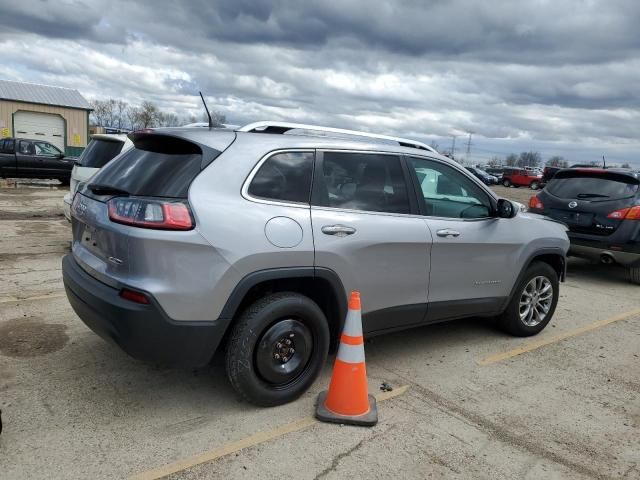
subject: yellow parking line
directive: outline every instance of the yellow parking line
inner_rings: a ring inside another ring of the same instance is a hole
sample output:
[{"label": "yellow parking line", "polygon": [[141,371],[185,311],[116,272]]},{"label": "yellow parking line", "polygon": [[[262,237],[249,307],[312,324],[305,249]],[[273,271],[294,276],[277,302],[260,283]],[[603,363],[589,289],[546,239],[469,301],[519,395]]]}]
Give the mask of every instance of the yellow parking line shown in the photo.
[{"label": "yellow parking line", "polygon": [[[256,433],[237,441],[230,442],[212,450],[154,469],[139,473],[131,477],[131,480],[156,480],[167,476],[193,467],[203,463],[209,462],[239,451],[291,433],[303,430],[319,422],[314,417],[308,416],[270,430]],[[401,395],[406,392],[410,386],[406,385],[396,388],[389,392],[384,392],[376,395],[376,400],[379,402]]]},{"label": "yellow parking line", "polygon": [[43,295],[21,298],[15,297],[11,297],[0,299],[0,304],[5,303],[11,303],[27,301],[31,301],[56,298],[61,298],[66,296],[66,294],[47,294]]},{"label": "yellow parking line", "polygon": [[477,361],[479,365],[484,366],[492,364],[535,350],[544,346],[564,340],[605,326],[618,321],[625,320],[640,314],[640,308],[631,310],[609,318],[597,321],[548,338],[544,338],[538,341],[531,342],[520,347],[504,352],[494,354]]}]

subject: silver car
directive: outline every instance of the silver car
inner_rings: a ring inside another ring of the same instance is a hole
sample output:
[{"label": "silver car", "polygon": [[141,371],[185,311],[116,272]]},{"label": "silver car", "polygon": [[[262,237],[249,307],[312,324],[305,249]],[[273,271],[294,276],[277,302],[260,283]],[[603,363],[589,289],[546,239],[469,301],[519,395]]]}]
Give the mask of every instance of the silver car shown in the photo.
[{"label": "silver car", "polygon": [[207,364],[217,350],[225,350],[228,377],[236,390],[248,401],[261,405],[280,405],[298,397],[312,384],[338,340],[346,312],[348,291],[357,290],[362,294],[365,336],[466,317],[497,317],[503,329],[519,337],[537,334],[550,322],[555,310],[569,245],[565,225],[521,210],[519,206],[499,197],[459,165],[424,144],[410,140],[314,126],[261,121],[236,130],[192,128],[161,129],[130,134],[134,147],[108,164],[78,191],[72,206],[73,249],[63,260],[64,283],[69,301],[80,318],[99,335],[114,342],[135,358],[191,368]]}]

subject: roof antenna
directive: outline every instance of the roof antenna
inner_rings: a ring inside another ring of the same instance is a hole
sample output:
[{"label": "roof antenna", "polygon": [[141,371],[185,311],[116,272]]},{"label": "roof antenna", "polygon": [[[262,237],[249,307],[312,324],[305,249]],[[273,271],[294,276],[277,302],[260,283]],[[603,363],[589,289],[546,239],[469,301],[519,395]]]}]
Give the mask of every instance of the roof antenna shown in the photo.
[{"label": "roof antenna", "polygon": [[211,115],[208,108],[202,93],[201,90],[199,93],[201,98],[208,117],[208,125],[209,129],[213,128],[213,124]]},{"label": "roof antenna", "polygon": [[606,164],[605,157],[603,154],[603,168],[606,169]]}]

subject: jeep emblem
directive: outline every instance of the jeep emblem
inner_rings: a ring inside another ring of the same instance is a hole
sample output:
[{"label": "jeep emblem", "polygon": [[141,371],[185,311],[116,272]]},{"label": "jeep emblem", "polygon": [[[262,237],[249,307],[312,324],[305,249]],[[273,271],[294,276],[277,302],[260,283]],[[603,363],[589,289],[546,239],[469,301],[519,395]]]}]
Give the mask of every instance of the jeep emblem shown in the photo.
[{"label": "jeep emblem", "polygon": [[576,208],[578,204],[576,201],[571,201],[568,205],[569,208]]}]

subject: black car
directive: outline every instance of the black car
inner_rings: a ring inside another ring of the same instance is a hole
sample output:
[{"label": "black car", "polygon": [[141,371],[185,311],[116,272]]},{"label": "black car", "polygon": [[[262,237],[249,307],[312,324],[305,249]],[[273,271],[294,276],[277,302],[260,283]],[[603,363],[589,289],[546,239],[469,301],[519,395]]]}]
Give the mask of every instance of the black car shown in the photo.
[{"label": "black car", "polygon": [[494,185],[498,183],[498,178],[494,176],[489,174],[483,170],[479,168],[475,167],[465,167],[465,168],[484,183],[487,185]]},{"label": "black car", "polygon": [[545,189],[529,200],[529,211],[536,213],[541,213],[564,223],[569,227],[568,235],[571,243],[570,254],[577,256],[595,259],[606,264],[617,263],[629,269],[632,282],[640,284],[640,172],[623,169],[572,168],[560,170],[550,181]]},{"label": "black car", "polygon": [[59,148],[46,141],[20,138],[6,138],[0,140],[0,178],[49,178],[58,179],[64,184],[69,184],[71,172],[77,158],[73,157],[66,157]]}]

